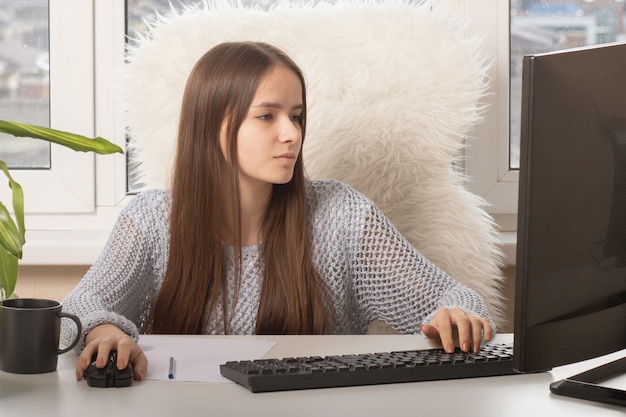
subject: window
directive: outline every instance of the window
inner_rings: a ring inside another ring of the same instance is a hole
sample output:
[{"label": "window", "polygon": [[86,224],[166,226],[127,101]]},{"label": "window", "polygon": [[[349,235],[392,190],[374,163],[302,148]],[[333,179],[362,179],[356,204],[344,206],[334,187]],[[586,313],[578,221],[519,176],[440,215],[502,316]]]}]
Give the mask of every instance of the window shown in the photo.
[{"label": "window", "polygon": [[519,132],[521,57],[526,54],[543,52],[571,47],[626,39],[624,8],[624,0],[512,0],[505,2],[494,0],[464,0],[464,18],[474,27],[485,35],[485,51],[493,60],[490,72],[491,84],[491,93],[485,100],[486,105],[485,122],[476,128],[473,135],[476,139],[468,149],[466,168],[470,179],[468,185],[472,191],[481,196],[489,203],[489,209],[504,231],[514,231],[516,227],[517,199],[517,186],[519,162]]},{"label": "window", "polygon": [[[124,63],[125,32],[141,29],[144,17],[150,18],[155,8],[164,14],[198,0],[143,0],[0,0],[0,109],[9,107],[20,114],[2,113],[1,118],[21,119],[17,116],[27,112],[33,119],[28,122],[45,124],[91,136],[99,135],[122,145],[125,141],[125,128],[118,112],[116,95],[119,71]],[[515,65],[520,54],[538,51],[531,35],[540,36],[542,48],[568,46],[570,37],[598,42],[624,38],[624,0],[618,0],[481,0],[430,0],[434,6],[444,5],[468,22],[470,31],[484,33],[484,49],[491,62],[491,92],[485,99],[486,108],[484,121],[471,134],[477,139],[469,144],[466,166],[470,189],[488,201],[490,211],[505,231],[515,231],[517,205],[516,137],[516,77],[520,71]],[[25,188],[27,219],[27,242],[23,263],[38,264],[90,264],[99,253],[119,212],[131,197],[133,183],[127,184],[127,159],[121,155],[96,156],[45,145],[50,155],[31,165],[48,169],[15,169],[14,176]],[[22,15],[21,19],[40,19],[46,11],[42,4],[46,5],[49,18],[49,71],[46,72],[45,45],[46,31],[33,28],[24,38],[42,51],[33,58],[35,72],[21,75],[24,85],[43,99],[46,91],[32,86],[45,84],[46,73],[49,78],[49,112],[44,98],[35,110],[22,110],[5,100],[10,93],[4,71],[8,61],[2,51],[15,20],[13,14],[17,8],[31,8],[30,15]],[[0,197],[4,202],[9,194],[0,187]],[[5,142],[0,142],[0,153],[6,150]],[[509,32],[513,54],[509,55]],[[26,140],[20,139],[20,146],[26,146]],[[570,36],[572,25],[577,33]]]},{"label": "window", "polygon": [[[7,13],[3,33],[6,48],[20,41],[20,52],[10,56],[4,56],[5,62],[19,61],[21,69],[9,75],[14,79],[15,89],[8,88],[9,94],[15,94],[15,100],[4,102],[12,109],[17,120],[46,124],[61,129],[74,131],[90,136],[94,134],[93,57],[93,7],[91,3],[79,0],[22,0],[4,2],[2,10]],[[64,148],[38,141],[37,145],[43,147],[41,162],[30,165],[41,169],[28,169],[14,170],[14,176],[25,188],[25,209],[28,214],[43,213],[90,213],[95,208],[94,157],[80,154]],[[8,143],[25,148],[30,148],[29,140],[9,138],[3,143],[3,150],[9,148]],[[27,225],[32,229],[37,222],[36,216],[28,216]],[[1,187],[0,196],[5,202],[10,192]],[[13,25],[18,16],[24,25]],[[15,159],[11,163],[20,165],[19,161]],[[68,15],[72,24],[67,24]],[[51,59],[46,58],[47,50]]]},{"label": "window", "polygon": [[510,169],[519,169],[519,123],[521,92],[521,75],[522,57],[527,54],[544,52],[595,44],[613,42],[626,39],[625,9],[624,0],[581,0],[564,2],[556,0],[511,0],[510,13],[510,129]]},{"label": "window", "polygon": [[[97,156],[74,151],[55,145],[45,144],[49,152],[47,169],[14,169],[12,175],[24,186],[27,235],[22,264],[90,264],[101,250],[125,197],[125,164],[122,157]],[[98,19],[109,20],[107,25],[100,20],[96,23],[96,1],[76,0],[2,0],[2,11],[19,8],[37,8],[36,19],[40,19],[43,12],[49,16],[42,22],[48,25],[49,75],[49,111],[41,109],[40,114],[49,117],[50,126],[91,136],[99,135],[116,140],[115,124],[103,116],[96,117],[96,108],[109,107],[112,102],[107,102],[107,96],[95,102],[98,90],[103,91],[109,80],[103,80],[103,71],[94,71],[97,64],[107,61],[116,36],[110,35],[101,48],[101,56],[95,59],[95,28],[99,27],[102,32],[112,30],[113,12],[107,9],[109,2],[98,2]],[[0,188],[0,199],[10,202],[10,192],[6,186]],[[16,31],[7,29],[7,23],[0,21],[3,37]],[[18,116],[10,117],[32,123],[49,124],[44,120],[26,120]],[[42,43],[45,36],[38,30],[34,42]],[[118,37],[122,42],[119,50],[123,50],[123,28]],[[25,145],[26,139],[8,138]],[[29,78],[29,85],[32,92],[33,78]],[[30,109],[25,116],[34,116]],[[1,14],[0,19],[12,17]]]},{"label": "window", "polygon": [[[46,0],[17,1],[2,0],[0,4],[0,113],[4,119],[21,121],[45,126],[49,126],[49,82],[48,4]],[[4,160],[11,168],[50,168],[50,148],[47,142],[30,139],[16,141],[3,134],[0,138],[0,159]]]}]

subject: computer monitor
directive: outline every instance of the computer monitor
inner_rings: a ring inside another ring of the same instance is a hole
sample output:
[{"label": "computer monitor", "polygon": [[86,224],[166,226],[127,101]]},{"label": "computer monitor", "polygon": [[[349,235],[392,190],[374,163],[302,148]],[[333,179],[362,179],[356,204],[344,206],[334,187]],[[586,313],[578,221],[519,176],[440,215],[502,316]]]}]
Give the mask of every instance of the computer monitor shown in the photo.
[{"label": "computer monitor", "polygon": [[[521,131],[514,329],[514,367],[521,372],[536,372],[626,349],[626,43],[611,43],[523,57]],[[626,371],[626,357],[608,366],[551,384],[551,392],[626,406],[626,391],[600,387],[598,380]]]}]

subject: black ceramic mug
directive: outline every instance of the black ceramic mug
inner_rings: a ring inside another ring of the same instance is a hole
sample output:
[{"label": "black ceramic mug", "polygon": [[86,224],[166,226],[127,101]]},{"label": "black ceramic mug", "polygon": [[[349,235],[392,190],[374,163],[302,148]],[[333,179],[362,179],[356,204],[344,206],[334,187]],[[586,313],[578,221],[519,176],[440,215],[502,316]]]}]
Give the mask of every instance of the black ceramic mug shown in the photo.
[{"label": "black ceramic mug", "polygon": [[[78,342],[82,329],[80,321],[75,315],[63,312],[60,303],[55,300],[27,298],[4,299],[0,304],[0,370],[7,372],[21,374],[34,374],[51,372],[56,370],[59,355],[71,350]],[[59,349],[61,322],[62,317],[73,320],[78,329],[77,336],[69,346]]]}]

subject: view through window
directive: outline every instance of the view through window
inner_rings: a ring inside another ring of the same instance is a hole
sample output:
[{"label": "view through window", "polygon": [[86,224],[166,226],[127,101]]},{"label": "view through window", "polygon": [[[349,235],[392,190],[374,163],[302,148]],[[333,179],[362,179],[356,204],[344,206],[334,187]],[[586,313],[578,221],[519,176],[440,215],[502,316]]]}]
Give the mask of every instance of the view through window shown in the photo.
[{"label": "view through window", "polygon": [[522,56],[529,54],[547,52],[575,47],[626,40],[625,0],[511,0],[510,7],[510,168],[519,169],[519,145],[522,63]]},{"label": "view through window", "polygon": [[[48,26],[48,0],[0,0],[0,119],[17,121],[45,126],[49,126],[49,71]],[[0,159],[5,161],[11,168],[50,169],[50,147],[48,142],[26,138],[18,140],[8,135],[0,134]]]}]

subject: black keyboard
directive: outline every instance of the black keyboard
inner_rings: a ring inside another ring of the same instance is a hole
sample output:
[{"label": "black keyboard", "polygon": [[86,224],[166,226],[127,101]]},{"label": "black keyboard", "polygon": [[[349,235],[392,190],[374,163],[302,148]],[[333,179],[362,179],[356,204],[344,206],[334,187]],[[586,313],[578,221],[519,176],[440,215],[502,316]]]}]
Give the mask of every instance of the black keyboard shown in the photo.
[{"label": "black keyboard", "polygon": [[408,382],[430,381],[515,374],[512,365],[513,348],[512,344],[485,344],[478,353],[461,352],[458,348],[455,353],[447,353],[440,349],[432,349],[319,357],[319,356],[276,359],[233,361],[220,365],[220,371],[223,376],[243,386],[253,392],[264,392],[354,386]]}]

